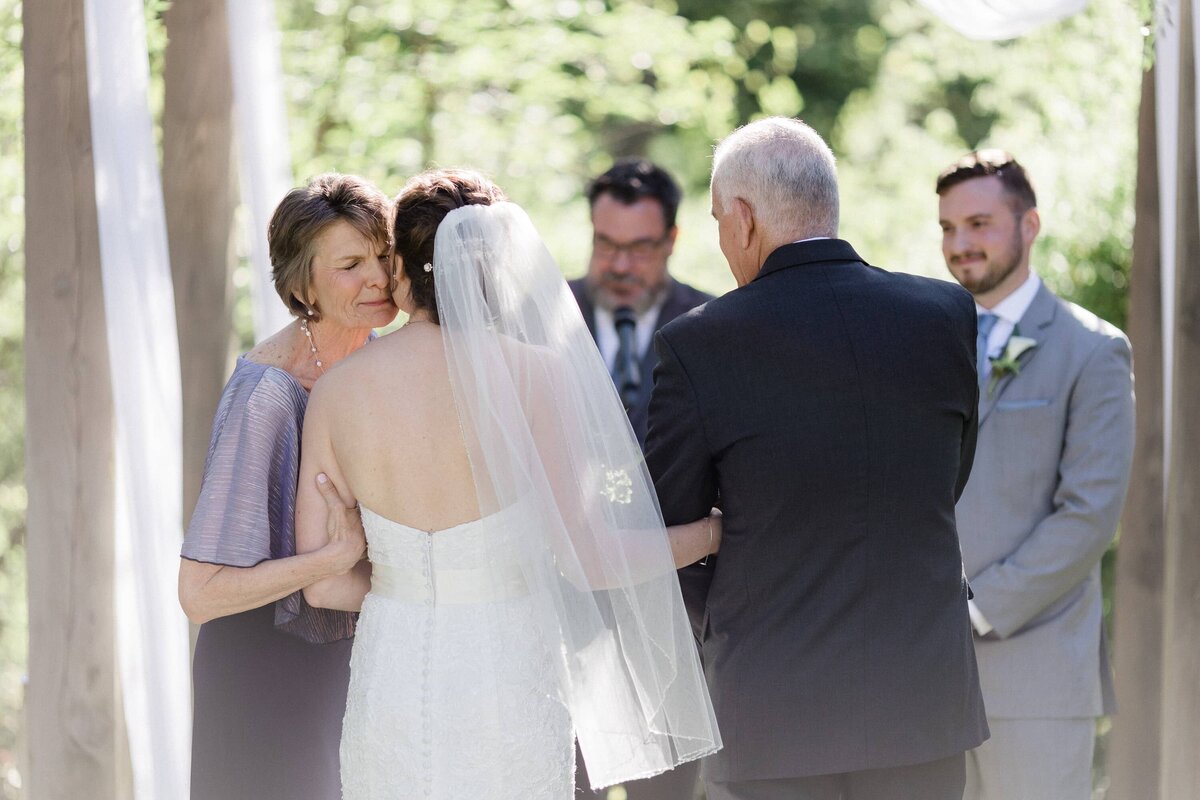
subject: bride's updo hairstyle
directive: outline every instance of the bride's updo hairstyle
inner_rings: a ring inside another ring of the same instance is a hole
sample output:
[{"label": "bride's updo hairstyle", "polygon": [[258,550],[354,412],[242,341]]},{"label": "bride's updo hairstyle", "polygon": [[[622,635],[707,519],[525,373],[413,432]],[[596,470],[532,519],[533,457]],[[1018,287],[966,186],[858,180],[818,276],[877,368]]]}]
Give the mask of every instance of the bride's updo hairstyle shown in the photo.
[{"label": "bride's updo hairstyle", "polygon": [[452,210],[469,205],[491,205],[507,199],[501,189],[480,173],[469,169],[447,168],[428,170],[415,176],[404,186],[394,203],[395,252],[410,283],[411,298],[415,308],[430,311],[434,322],[439,322],[433,275],[424,266],[433,262],[436,231],[444,219]]}]

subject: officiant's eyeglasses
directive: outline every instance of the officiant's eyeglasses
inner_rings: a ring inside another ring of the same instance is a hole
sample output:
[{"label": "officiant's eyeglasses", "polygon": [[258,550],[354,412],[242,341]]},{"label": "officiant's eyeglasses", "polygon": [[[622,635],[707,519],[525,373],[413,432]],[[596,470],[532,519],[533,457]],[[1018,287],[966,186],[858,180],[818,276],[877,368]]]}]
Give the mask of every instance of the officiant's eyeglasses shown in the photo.
[{"label": "officiant's eyeglasses", "polygon": [[593,235],[593,251],[595,256],[606,260],[615,258],[619,253],[626,252],[632,260],[646,260],[652,257],[659,248],[668,241],[669,233],[657,239],[641,239],[626,243],[617,243],[601,235]]}]

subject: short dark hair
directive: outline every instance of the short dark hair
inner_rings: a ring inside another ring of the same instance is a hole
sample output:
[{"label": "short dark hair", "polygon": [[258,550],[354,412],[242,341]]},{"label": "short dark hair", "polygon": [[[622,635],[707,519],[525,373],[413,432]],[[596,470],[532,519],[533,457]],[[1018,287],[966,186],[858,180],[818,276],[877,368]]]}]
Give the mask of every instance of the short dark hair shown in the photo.
[{"label": "short dark hair", "polygon": [[401,267],[410,282],[411,299],[416,308],[430,311],[435,322],[439,322],[433,273],[424,271],[424,265],[433,261],[437,228],[451,211],[469,205],[490,205],[506,200],[502,190],[482,174],[469,169],[445,168],[428,170],[410,179],[395,199],[393,227],[396,254],[401,260]]},{"label": "short dark hair", "polygon": [[1010,203],[1015,211],[1022,213],[1037,206],[1036,194],[1026,171],[1010,152],[998,149],[986,149],[971,152],[963,156],[939,174],[936,184],[936,193],[940,196],[954,186],[974,178],[993,176],[998,177],[1010,198]]},{"label": "short dark hair", "polygon": [[617,161],[610,169],[590,182],[585,193],[592,208],[601,195],[610,194],[621,203],[631,205],[644,198],[656,199],[662,207],[667,230],[675,227],[677,214],[681,198],[681,189],[669,173],[657,165],[643,158],[630,158]]},{"label": "short dark hair", "polygon": [[293,315],[319,321],[322,309],[314,307],[310,310],[302,299],[312,283],[312,265],[318,237],[329,225],[340,220],[348,223],[359,233],[379,246],[381,254],[389,252],[392,246],[391,231],[388,222],[390,204],[385,194],[367,180],[357,176],[334,173],[325,173],[312,178],[306,186],[292,189],[277,206],[268,227],[267,233],[273,281],[278,294]]}]

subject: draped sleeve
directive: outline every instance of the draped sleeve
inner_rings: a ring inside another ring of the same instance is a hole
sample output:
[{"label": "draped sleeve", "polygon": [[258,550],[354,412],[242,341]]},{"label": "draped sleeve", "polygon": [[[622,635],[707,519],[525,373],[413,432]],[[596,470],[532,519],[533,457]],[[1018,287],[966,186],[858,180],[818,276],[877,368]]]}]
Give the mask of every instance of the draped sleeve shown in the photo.
[{"label": "draped sleeve", "polygon": [[[199,498],[183,542],[182,558],[244,569],[268,560],[296,555],[294,516],[300,457],[301,430],[308,393],[288,372],[244,359],[240,358],[217,407]],[[330,642],[350,637],[354,631],[354,614],[310,607],[299,591],[275,602],[275,627],[312,643]]]}]

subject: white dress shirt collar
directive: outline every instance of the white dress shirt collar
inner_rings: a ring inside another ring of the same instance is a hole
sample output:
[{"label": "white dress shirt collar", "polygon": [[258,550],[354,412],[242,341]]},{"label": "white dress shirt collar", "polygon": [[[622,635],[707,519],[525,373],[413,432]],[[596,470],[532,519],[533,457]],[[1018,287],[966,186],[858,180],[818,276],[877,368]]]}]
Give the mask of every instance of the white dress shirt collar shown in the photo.
[{"label": "white dress shirt collar", "polygon": [[988,313],[995,315],[998,319],[989,333],[987,347],[989,357],[995,358],[1000,355],[1009,339],[1013,334],[1018,322],[1024,315],[1033,301],[1041,284],[1039,277],[1032,271],[1025,282],[991,309],[986,309],[976,303],[977,314]]},{"label": "white dress shirt collar", "polygon": [[992,313],[1011,326],[1015,326],[1024,315],[1033,301],[1042,283],[1036,273],[1031,271],[1028,278],[1019,287],[998,303],[991,309],[986,309],[977,304],[977,313]]}]

